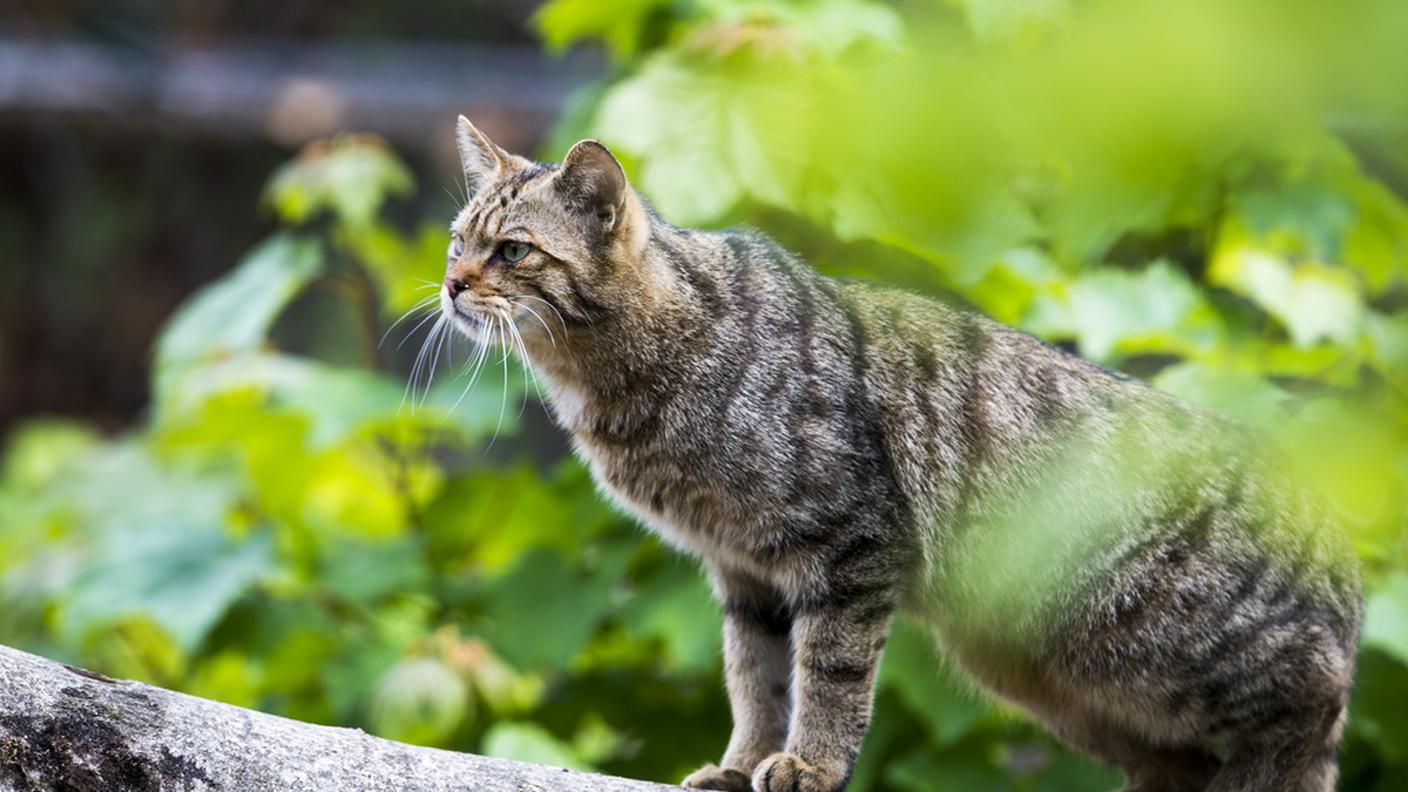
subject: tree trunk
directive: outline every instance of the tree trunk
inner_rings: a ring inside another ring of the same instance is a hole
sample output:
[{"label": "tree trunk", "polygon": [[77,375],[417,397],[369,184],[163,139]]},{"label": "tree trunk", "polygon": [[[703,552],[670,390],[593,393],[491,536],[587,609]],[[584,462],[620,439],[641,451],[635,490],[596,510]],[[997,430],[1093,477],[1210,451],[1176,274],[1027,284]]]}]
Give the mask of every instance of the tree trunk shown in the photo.
[{"label": "tree trunk", "polygon": [[590,792],[662,792],[676,787],[413,746],[376,738],[357,730],[311,725],[132,682],[119,681],[0,646],[0,792],[58,791],[87,792],[165,791],[170,790],[249,792],[296,790],[314,792],[385,792],[393,790],[472,790],[476,792],[529,792],[551,790]]}]

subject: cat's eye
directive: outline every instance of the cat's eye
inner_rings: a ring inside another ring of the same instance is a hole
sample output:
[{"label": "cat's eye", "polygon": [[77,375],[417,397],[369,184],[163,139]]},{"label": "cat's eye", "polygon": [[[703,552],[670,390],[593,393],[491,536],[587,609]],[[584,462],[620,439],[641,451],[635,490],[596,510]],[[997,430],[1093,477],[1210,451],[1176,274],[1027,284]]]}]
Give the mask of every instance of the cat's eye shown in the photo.
[{"label": "cat's eye", "polygon": [[458,233],[454,233],[452,236],[451,252],[453,256],[458,257],[463,254],[465,242],[463,236]]},{"label": "cat's eye", "polygon": [[525,258],[532,250],[532,245],[523,242],[515,241],[505,241],[500,246],[498,252],[504,259],[510,262],[518,262]]}]

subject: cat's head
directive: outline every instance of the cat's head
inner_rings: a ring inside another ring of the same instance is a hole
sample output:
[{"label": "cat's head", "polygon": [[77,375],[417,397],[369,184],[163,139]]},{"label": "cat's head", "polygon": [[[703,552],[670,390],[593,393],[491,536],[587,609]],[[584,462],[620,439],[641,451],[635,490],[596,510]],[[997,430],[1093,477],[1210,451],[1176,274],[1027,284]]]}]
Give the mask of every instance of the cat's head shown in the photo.
[{"label": "cat's head", "polygon": [[442,310],[472,339],[506,343],[513,334],[504,323],[511,323],[525,340],[547,340],[556,331],[594,324],[616,309],[622,284],[612,282],[630,276],[630,262],[639,257],[649,233],[648,218],[615,157],[601,144],[591,139],[576,143],[559,164],[538,164],[506,152],[461,116],[457,131],[468,202],[452,223],[445,280],[440,293]]}]

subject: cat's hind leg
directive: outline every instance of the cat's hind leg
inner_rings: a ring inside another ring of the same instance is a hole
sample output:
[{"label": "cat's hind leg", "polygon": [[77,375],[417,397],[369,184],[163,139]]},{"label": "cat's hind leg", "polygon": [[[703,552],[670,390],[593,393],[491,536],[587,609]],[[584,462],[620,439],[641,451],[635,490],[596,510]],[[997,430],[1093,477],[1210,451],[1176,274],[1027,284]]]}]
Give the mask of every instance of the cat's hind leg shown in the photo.
[{"label": "cat's hind leg", "polygon": [[1338,776],[1338,752],[1345,716],[1344,704],[1335,704],[1308,718],[1287,724],[1288,728],[1272,730],[1243,739],[1231,747],[1226,764],[1208,788],[1209,792],[1333,792]]},{"label": "cat's hind leg", "polygon": [[1158,745],[1121,727],[1092,718],[1071,718],[1068,711],[1063,723],[1052,724],[1052,731],[1066,744],[1100,762],[1118,770],[1125,776],[1127,784],[1122,792],[1203,792],[1223,765],[1216,755],[1202,747],[1193,745]]}]

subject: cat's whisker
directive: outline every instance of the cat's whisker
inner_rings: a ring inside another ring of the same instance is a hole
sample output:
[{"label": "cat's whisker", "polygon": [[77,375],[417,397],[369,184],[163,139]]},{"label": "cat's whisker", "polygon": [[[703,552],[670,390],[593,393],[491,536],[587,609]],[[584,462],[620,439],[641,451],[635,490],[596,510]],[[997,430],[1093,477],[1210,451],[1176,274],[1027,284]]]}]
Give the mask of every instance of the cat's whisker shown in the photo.
[{"label": "cat's whisker", "polygon": [[[443,336],[446,326],[445,318],[442,316],[435,324],[426,342],[423,346],[418,368],[418,373],[415,379],[418,388],[422,378],[420,375],[431,369],[434,353]],[[412,415],[424,404],[424,397],[417,401],[415,390],[412,390]],[[428,395],[429,383],[428,380],[424,390]]]},{"label": "cat's whisker", "polygon": [[503,378],[502,383],[501,406],[494,434],[486,449],[491,448],[500,434],[507,403],[508,379],[508,368],[507,361],[509,353],[506,333],[503,329],[503,322],[496,314],[494,326],[499,338],[499,344],[504,348],[501,360]]},{"label": "cat's whisker", "polygon": [[417,312],[432,307],[438,300],[439,294],[424,297],[420,300],[399,317],[389,326],[380,339],[376,348],[380,349],[391,332],[399,325]]},{"label": "cat's whisker", "polygon": [[555,314],[559,322],[562,333],[566,336],[568,328],[565,320],[560,311],[552,303],[545,299],[534,295],[523,295],[520,299],[528,299],[535,300],[542,303]]},{"label": "cat's whisker", "polygon": [[[516,326],[510,321],[508,325],[512,332],[522,364],[532,385],[535,395],[542,392],[524,342]],[[526,388],[520,401],[520,407],[518,415],[520,419],[526,409],[527,393]]]},{"label": "cat's whisker", "polygon": [[[413,394],[419,379],[419,373],[429,344],[443,326],[444,315],[442,312],[439,319],[423,341],[418,352],[405,388],[398,410],[398,415],[403,411],[409,398],[411,405],[411,415],[415,414],[415,400]],[[427,321],[436,314],[432,314],[422,320],[408,336],[413,335]]]},{"label": "cat's whisker", "polygon": [[[429,340],[433,337],[434,325],[432,325],[432,330],[422,340],[413,363],[407,384],[407,391],[403,392],[402,405],[404,407],[407,397],[414,393],[417,386],[420,367],[425,354],[425,350]],[[417,325],[416,330],[435,316],[432,314],[424,319]],[[414,412],[414,398],[411,396],[412,412]]]},{"label": "cat's whisker", "polygon": [[550,341],[553,347],[556,348],[556,340],[551,330],[541,316],[529,306],[520,303],[519,307],[520,307],[529,312],[542,325],[549,336]]},{"label": "cat's whisker", "polygon": [[424,392],[421,399],[421,406],[424,406],[429,397],[439,360],[446,345],[446,341],[452,334],[448,322],[443,322],[438,325],[442,330],[431,354],[429,362],[429,370]]},{"label": "cat's whisker", "polygon": [[408,340],[416,334],[427,322],[436,317],[439,311],[432,311],[422,318],[406,335],[397,346],[396,349],[400,350]]},{"label": "cat's whisker", "polygon": [[475,350],[470,359],[466,361],[465,371],[469,373],[469,378],[462,392],[448,411],[447,415],[454,412],[459,406],[475,384],[480,376],[483,365],[488,355],[489,345],[486,337],[479,335],[476,339]]}]

